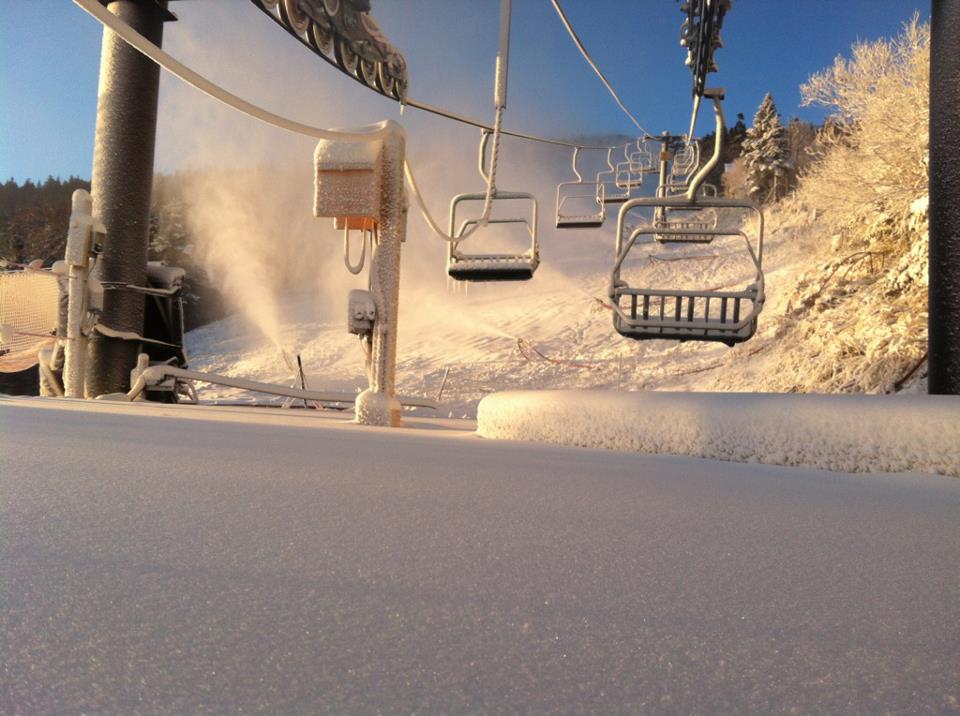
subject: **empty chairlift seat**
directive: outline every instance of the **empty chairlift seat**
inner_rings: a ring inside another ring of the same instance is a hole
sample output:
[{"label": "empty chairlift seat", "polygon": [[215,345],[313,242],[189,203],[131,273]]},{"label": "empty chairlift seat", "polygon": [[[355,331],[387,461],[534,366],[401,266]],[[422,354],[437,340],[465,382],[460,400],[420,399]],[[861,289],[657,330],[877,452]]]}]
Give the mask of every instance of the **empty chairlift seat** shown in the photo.
[{"label": "empty chairlift seat", "polygon": [[615,183],[618,188],[628,193],[642,186],[644,172],[639,169],[639,164],[629,161],[616,163]]},{"label": "empty chairlift seat", "polygon": [[671,177],[676,178],[681,178],[685,184],[688,179],[696,170],[699,166],[700,162],[700,146],[698,141],[691,144],[687,144],[682,148],[675,152],[671,166]]},{"label": "empty chairlift seat", "polygon": [[575,147],[571,164],[577,180],[558,184],[556,199],[556,228],[594,228],[602,226],[605,214],[604,195],[604,185],[598,181],[589,182],[584,180],[577,168],[577,158],[581,148]]},{"label": "empty chairlift seat", "polygon": [[654,235],[655,240],[661,243],[710,243],[718,236],[730,235],[730,232],[718,231],[719,219],[716,209],[696,207],[691,209],[664,209],[654,216],[654,225],[657,231]]},{"label": "empty chairlift seat", "polygon": [[[633,200],[623,205],[618,222],[616,256],[608,293],[613,312],[614,329],[622,335],[636,340],[653,339],[711,341],[721,342],[730,346],[747,340],[754,335],[764,300],[764,278],[762,270],[763,218],[759,209],[752,204],[735,200],[712,198],[701,198],[694,204],[681,197],[653,197]],[[652,208],[655,212],[667,209],[714,209],[717,213],[729,210],[752,210],[758,214],[758,234],[754,242],[740,229],[675,228],[670,232],[674,241],[695,240],[704,244],[722,236],[741,236],[754,269],[753,281],[740,290],[698,290],[631,287],[621,276],[624,259],[638,246],[638,239],[662,235],[665,231],[652,222],[626,232],[624,218],[634,208]]]},{"label": "empty chairlift seat", "polygon": [[[629,171],[629,163],[614,164],[612,155],[613,149],[609,147],[606,160],[608,169],[597,173],[596,178],[598,200],[604,205],[622,203],[632,198],[634,190],[639,189],[642,185],[642,174],[634,181]],[[621,176],[625,178],[623,187],[618,180]]]},{"label": "empty chairlift seat", "polygon": [[[449,243],[447,270],[450,277],[459,281],[485,282],[502,281],[521,281],[531,279],[539,264],[539,251],[537,227],[538,213],[537,201],[534,195],[526,192],[497,192],[493,196],[494,205],[502,205],[508,202],[517,204],[524,203],[529,206],[529,214],[508,218],[489,218],[487,225],[522,225],[530,242],[528,249],[521,253],[468,253],[460,249],[462,241],[454,241]],[[451,200],[449,233],[454,238],[462,237],[473,227],[481,222],[475,218],[458,221],[458,209],[464,204],[485,202],[486,193],[471,193],[456,196]]]},{"label": "empty chairlift seat", "polygon": [[[691,179],[700,167],[700,143],[696,140],[693,144],[689,144],[674,153],[666,183],[664,186],[659,187],[658,196],[669,196],[684,194],[688,191]],[[717,191],[715,186],[711,184],[701,184],[698,194],[705,196],[717,196]]]},{"label": "empty chairlift seat", "polygon": [[[653,236],[659,243],[709,243],[718,235],[712,231],[718,228],[719,220],[716,209],[697,205],[685,207],[657,209],[654,214],[654,224],[660,230]],[[676,197],[685,194],[689,187],[687,183],[681,184],[669,184],[658,187],[658,197]],[[701,184],[698,190],[698,198],[717,198],[717,187],[711,184]]]},{"label": "empty chairlift seat", "polygon": [[653,153],[641,145],[638,139],[638,149],[630,154],[625,153],[627,161],[617,164],[617,185],[625,189],[631,186],[642,186],[643,174],[656,173],[658,169]]}]

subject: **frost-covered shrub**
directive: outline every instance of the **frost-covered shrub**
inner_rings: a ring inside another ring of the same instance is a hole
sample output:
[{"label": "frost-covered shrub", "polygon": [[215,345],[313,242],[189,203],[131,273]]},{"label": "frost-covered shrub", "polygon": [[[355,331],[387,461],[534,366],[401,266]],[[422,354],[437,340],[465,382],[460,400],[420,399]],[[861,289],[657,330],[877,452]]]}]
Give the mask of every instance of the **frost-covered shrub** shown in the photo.
[{"label": "frost-covered shrub", "polygon": [[926,193],[928,170],[929,26],[920,23],[916,15],[897,38],[855,43],[850,59],[838,57],[830,68],[814,75],[801,88],[804,105],[822,105],[832,110],[832,121],[818,139],[819,160],[809,169],[801,188],[804,201],[819,208],[831,223],[841,226],[860,222],[861,218],[877,212],[905,212],[918,197]]},{"label": "frost-covered shrub", "polygon": [[767,389],[809,392],[889,392],[901,389],[918,371],[926,353],[927,233],[926,205],[928,158],[929,27],[914,18],[896,39],[854,44],[850,59],[837,58],[832,67],[813,76],[802,88],[804,103],[826,105],[835,112],[818,137],[816,161],[809,167],[792,202],[815,208],[816,217],[808,228],[815,240],[812,266],[801,277],[782,316],[774,338],[782,357],[777,372],[766,380]]}]

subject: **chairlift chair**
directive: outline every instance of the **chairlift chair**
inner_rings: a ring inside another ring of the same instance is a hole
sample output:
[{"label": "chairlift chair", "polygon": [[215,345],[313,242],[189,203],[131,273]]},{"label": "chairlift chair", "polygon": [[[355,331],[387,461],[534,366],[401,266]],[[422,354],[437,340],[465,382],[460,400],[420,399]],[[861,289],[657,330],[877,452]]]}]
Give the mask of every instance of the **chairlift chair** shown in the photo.
[{"label": "chairlift chair", "polygon": [[631,183],[626,187],[620,187],[617,181],[618,169],[612,159],[613,148],[608,148],[606,161],[608,169],[598,172],[596,176],[596,183],[598,187],[597,199],[604,204],[613,204],[625,202],[630,198],[634,188],[638,188],[640,184],[635,185]]},{"label": "chairlift chair", "polygon": [[556,201],[556,228],[595,228],[603,225],[605,210],[604,202],[605,190],[604,184],[598,181],[590,182],[585,181],[577,168],[577,158],[581,148],[575,146],[572,159],[572,169],[578,180],[558,183]]},{"label": "chairlift chair", "polygon": [[[709,233],[718,228],[719,218],[716,209],[697,205],[685,207],[662,208],[654,214],[654,226],[660,230],[654,237],[659,243],[710,243],[716,235]],[[678,184],[669,184],[658,188],[657,196],[662,197],[684,195],[689,186]],[[718,194],[716,185],[703,183],[698,189],[697,198],[716,198]],[[694,233],[700,231],[706,233]]]},{"label": "chairlift chair", "polygon": [[[495,137],[490,169],[486,168],[486,148],[490,134],[489,130],[483,129],[479,146],[478,169],[487,186],[487,192],[457,195],[451,200],[449,221],[447,270],[450,277],[460,281],[503,281],[530,280],[539,264],[538,227],[538,205],[535,196],[526,192],[501,192],[495,186],[500,121],[506,108],[509,46],[512,0],[503,0],[500,4],[500,32],[495,77],[494,104],[497,112],[493,131]],[[530,243],[529,249],[520,253],[489,253],[469,254],[460,250],[461,242],[476,231],[482,232],[491,224],[520,224],[525,227]],[[530,217],[493,218],[493,205],[521,201],[530,206]],[[483,201],[483,210],[479,218],[465,220],[458,223],[458,207],[465,203]]]},{"label": "chairlift chair", "polygon": [[[523,202],[530,206],[530,214],[504,218],[477,218],[458,221],[458,208],[463,204],[473,202],[487,202],[487,192],[459,194],[451,200],[449,219],[449,234],[454,240],[448,243],[447,273],[453,280],[479,282],[530,280],[539,264],[538,223],[538,202],[533,194],[526,192],[507,192],[493,188],[490,203],[504,205],[510,202]],[[475,231],[482,231],[486,225],[512,225],[523,224],[530,241],[529,250],[519,253],[466,253],[460,249],[461,242]],[[490,132],[484,131],[481,136],[478,161],[479,174],[486,180],[488,176],[486,166],[486,147]]]},{"label": "chairlift chair", "polygon": [[643,138],[638,138],[635,144],[636,150],[627,156],[628,160],[633,163],[635,171],[643,174],[659,173],[659,168],[655,154],[649,149]]},{"label": "chairlift chair", "polygon": [[629,154],[628,161],[633,172],[638,174],[653,173],[656,169],[653,155],[649,150],[643,149]]},{"label": "chairlift chair", "polygon": [[[654,235],[654,239],[660,243],[711,243],[714,238],[719,235],[728,235],[722,232],[718,233],[719,227],[719,218],[715,209],[698,207],[691,209],[670,209],[671,214],[661,213],[653,226],[657,231]],[[678,219],[677,213],[682,214]],[[690,215],[693,210],[696,214]]]},{"label": "chairlift chair", "polygon": [[[643,152],[628,152],[629,144],[626,144],[623,151],[625,161],[619,162],[613,167],[614,173],[614,183],[617,188],[628,193],[642,186],[643,176],[647,172],[648,160],[652,163],[652,155],[644,156]],[[613,192],[614,197],[621,192]],[[611,163],[608,158],[608,165]]]},{"label": "chairlift chair", "polygon": [[[614,329],[622,335],[635,340],[655,339],[709,341],[721,342],[730,346],[747,340],[754,335],[765,298],[762,266],[763,228],[763,215],[753,204],[729,199],[699,199],[694,205],[684,197],[646,197],[632,200],[622,206],[618,221],[616,259],[612,273],[608,293],[613,311]],[[708,243],[721,236],[738,236],[742,238],[755,270],[754,280],[742,290],[694,290],[633,287],[623,280],[621,270],[625,259],[643,237],[679,242]],[[720,210],[754,210],[759,216],[758,236],[755,243],[740,229],[671,228],[667,230],[652,223],[635,228],[626,236],[624,217],[632,210],[640,207],[654,209],[676,209],[709,208]]]},{"label": "chairlift chair", "polygon": [[[623,336],[637,340],[652,339],[718,341],[731,346],[747,340],[754,335],[765,298],[762,265],[764,223],[762,211],[752,203],[737,200],[703,196],[700,188],[705,178],[720,159],[725,128],[722,106],[722,89],[704,91],[713,101],[716,120],[716,140],[712,158],[691,177],[687,191],[683,196],[667,196],[667,187],[658,187],[658,196],[637,198],[622,204],[618,216],[615,261],[608,290],[615,330]],[[634,287],[622,278],[622,265],[641,237],[649,236],[657,240],[678,241],[708,242],[719,236],[740,236],[743,240],[755,271],[754,280],[741,290],[700,289],[696,290]],[[740,229],[664,227],[662,223],[669,210],[712,209],[716,212],[728,210],[750,210],[758,215],[758,228],[755,243]],[[631,211],[639,208],[652,210],[654,220],[627,232],[626,218]]]},{"label": "chairlift chair", "polygon": [[642,186],[643,182],[643,172],[637,169],[638,164],[628,160],[624,162],[620,162],[616,164],[615,185],[620,189],[629,192]]},{"label": "chairlift chair", "polygon": [[[689,188],[692,177],[696,174],[700,166],[700,146],[699,141],[694,141],[675,152],[671,164],[662,196],[685,194]],[[703,185],[702,191],[708,195],[711,190],[716,197],[716,187],[712,185]]]},{"label": "chairlift chair", "polygon": [[683,177],[684,181],[688,182],[690,178],[698,167],[700,162],[700,144],[697,139],[691,143],[686,144],[684,147],[675,152],[671,166],[671,177]]},{"label": "chairlift chair", "polygon": [[[493,197],[494,202],[519,201],[529,203],[531,210],[529,217],[487,219],[487,225],[521,224],[525,226],[531,242],[529,250],[522,253],[479,253],[469,254],[460,250],[460,241],[449,242],[447,271],[450,277],[459,281],[486,282],[530,280],[539,264],[539,249],[537,231],[538,204],[535,195],[525,192],[506,192],[496,191]],[[486,194],[481,192],[457,195],[451,200],[449,233],[452,237],[462,237],[469,228],[479,224],[480,219],[467,219],[457,225],[457,210],[460,205],[467,202],[485,202]]]}]

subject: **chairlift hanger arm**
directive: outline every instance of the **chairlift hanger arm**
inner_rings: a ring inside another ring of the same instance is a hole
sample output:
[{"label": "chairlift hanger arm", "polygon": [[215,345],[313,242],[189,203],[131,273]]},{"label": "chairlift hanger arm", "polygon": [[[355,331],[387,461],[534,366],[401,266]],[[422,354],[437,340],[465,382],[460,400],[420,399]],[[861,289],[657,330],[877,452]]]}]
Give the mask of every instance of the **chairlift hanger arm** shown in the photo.
[{"label": "chairlift hanger arm", "polygon": [[714,106],[715,122],[714,151],[709,161],[701,167],[699,171],[690,179],[686,197],[688,201],[693,202],[697,200],[697,192],[700,186],[720,161],[723,149],[723,142],[725,134],[725,118],[722,105],[724,92],[720,87],[704,91],[704,95],[711,98]]}]

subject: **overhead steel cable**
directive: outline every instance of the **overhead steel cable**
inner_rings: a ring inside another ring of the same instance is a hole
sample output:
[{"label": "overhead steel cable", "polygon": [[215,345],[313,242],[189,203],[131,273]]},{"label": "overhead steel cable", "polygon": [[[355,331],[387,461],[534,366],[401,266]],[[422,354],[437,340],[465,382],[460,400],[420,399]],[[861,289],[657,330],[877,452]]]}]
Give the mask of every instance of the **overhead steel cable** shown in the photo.
[{"label": "overhead steel cable", "polygon": [[[385,131],[385,121],[354,130],[328,129],[309,125],[276,114],[245,100],[217,85],[178,61],[109,11],[96,0],[73,0],[77,5],[136,49],[175,76],[211,97],[259,121],[293,133],[316,138],[340,141],[370,141]],[[437,236],[447,241],[452,241],[432,217],[416,183],[409,160],[404,167],[407,180],[419,208],[429,226]],[[409,103],[413,106],[492,132],[493,128],[482,123],[425,105]],[[563,146],[587,148],[586,145],[500,130],[504,134],[508,134],[524,139]],[[607,149],[607,145],[588,148]]]},{"label": "overhead steel cable", "polygon": [[614,99],[620,108],[644,136],[651,136],[649,132],[644,128],[626,106],[618,94],[599,68],[585,47],[557,0],[550,0],[561,21],[582,55]]},{"label": "overhead steel cable", "polygon": [[[412,99],[408,97],[403,104],[439,116],[484,130],[492,132],[494,127],[481,121],[438,107]],[[622,144],[610,145],[592,145],[551,138],[542,137],[502,128],[499,133],[525,140],[572,148],[603,150],[618,147]]]},{"label": "overhead steel cable", "polygon": [[[315,138],[342,141],[365,142],[382,135],[386,129],[386,121],[353,130],[338,130],[311,126],[276,114],[245,100],[217,85],[178,61],[100,4],[98,0],[73,0],[77,5],[136,49],[157,64],[186,83],[215,99],[248,116],[275,127],[294,133]],[[404,167],[406,177],[412,193],[427,223],[437,236],[447,241],[454,241],[442,229],[430,214],[417,185],[408,158]]]},{"label": "overhead steel cable", "polygon": [[[407,97],[400,106],[409,106],[422,111],[490,132],[494,131],[494,125],[437,106]],[[500,134],[524,140],[572,148],[604,150],[621,146],[619,145],[593,145],[540,136],[502,128]],[[170,67],[165,67],[169,71],[218,100],[223,101],[222,97],[211,91],[205,86],[198,85],[195,81],[173,71]],[[249,111],[255,106],[240,99],[247,108],[234,107],[248,114],[269,123],[276,123],[262,116],[265,110]],[[76,4],[86,11],[103,24],[107,24],[105,17],[95,11],[90,4],[75,0]],[[317,129],[303,124],[290,122],[290,124],[299,124],[299,129],[288,126],[282,128],[310,136],[318,136],[313,130]],[[139,50],[150,56],[151,52],[145,51],[141,44],[125,38]],[[200,77],[196,73],[190,72],[193,78]],[[181,68],[185,67],[180,63],[176,63]],[[110,27],[116,32],[116,27]],[[383,95],[386,99],[392,99]],[[155,57],[150,57],[156,61]]]}]

